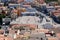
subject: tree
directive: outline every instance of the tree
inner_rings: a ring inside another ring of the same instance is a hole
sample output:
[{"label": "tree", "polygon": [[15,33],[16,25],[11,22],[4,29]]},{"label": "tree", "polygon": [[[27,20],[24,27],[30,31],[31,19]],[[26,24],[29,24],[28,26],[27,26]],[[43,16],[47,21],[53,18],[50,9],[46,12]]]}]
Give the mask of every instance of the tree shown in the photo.
[{"label": "tree", "polygon": [[19,30],[20,28],[20,32],[21,30],[25,30],[23,26],[20,26]]},{"label": "tree", "polygon": [[7,16],[3,14],[0,14],[0,25],[2,25],[2,18],[5,18]]}]

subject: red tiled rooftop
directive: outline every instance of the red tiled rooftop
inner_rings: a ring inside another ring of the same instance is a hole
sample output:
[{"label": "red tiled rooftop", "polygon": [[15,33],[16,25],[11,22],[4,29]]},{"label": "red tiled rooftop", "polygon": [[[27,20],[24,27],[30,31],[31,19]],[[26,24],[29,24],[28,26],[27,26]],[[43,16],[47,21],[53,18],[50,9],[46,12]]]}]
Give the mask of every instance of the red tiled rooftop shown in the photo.
[{"label": "red tiled rooftop", "polygon": [[0,40],[4,40],[5,39],[4,35],[0,35]]},{"label": "red tiled rooftop", "polygon": [[5,30],[0,30],[0,33],[3,33],[4,31]]},{"label": "red tiled rooftop", "polygon": [[9,37],[10,36],[6,37],[4,35],[0,35],[0,40],[5,40],[3,39],[8,40],[13,40],[13,38]]},{"label": "red tiled rooftop", "polygon": [[60,40],[56,37],[48,37],[48,40]]},{"label": "red tiled rooftop", "polygon": [[60,37],[60,33],[58,33],[56,34],[59,39]]},{"label": "red tiled rooftop", "polygon": [[5,40],[13,40],[13,38],[7,37],[5,37]]},{"label": "red tiled rooftop", "polygon": [[49,33],[48,32],[50,31],[47,29],[40,29],[39,32]]},{"label": "red tiled rooftop", "polygon": [[24,2],[24,0],[17,0],[18,3]]},{"label": "red tiled rooftop", "polygon": [[60,10],[56,10],[52,12],[54,15],[59,15],[60,14]]},{"label": "red tiled rooftop", "polygon": [[12,25],[12,28],[17,27],[15,28],[22,26],[28,27],[31,28],[36,28],[38,26],[34,24],[19,24],[21,25],[15,24],[17,25]]}]

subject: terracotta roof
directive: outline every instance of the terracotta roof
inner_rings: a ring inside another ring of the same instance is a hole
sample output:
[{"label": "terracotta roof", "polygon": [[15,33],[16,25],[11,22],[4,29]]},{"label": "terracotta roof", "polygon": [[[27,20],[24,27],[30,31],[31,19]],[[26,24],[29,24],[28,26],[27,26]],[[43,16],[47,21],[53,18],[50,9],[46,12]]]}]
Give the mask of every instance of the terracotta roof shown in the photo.
[{"label": "terracotta roof", "polygon": [[24,2],[24,0],[17,0],[18,3]]},{"label": "terracotta roof", "polygon": [[0,40],[4,40],[5,39],[4,35],[0,35]]},{"label": "terracotta roof", "polygon": [[50,31],[47,29],[40,29],[39,32],[49,33],[48,32]]},{"label": "terracotta roof", "polygon": [[0,34],[0,40],[5,40],[3,39],[8,40],[12,40],[14,39],[9,36],[5,37],[5,36]]},{"label": "terracotta roof", "polygon": [[4,30],[0,30],[0,33],[4,33]]},{"label": "terracotta roof", "polygon": [[56,34],[59,39],[60,37],[60,33],[58,33]]},{"label": "terracotta roof", "polygon": [[60,15],[60,10],[55,10],[51,13],[53,13],[53,15]]},{"label": "terracotta roof", "polygon": [[58,40],[58,38],[56,37],[48,37],[48,40]]},{"label": "terracotta roof", "polygon": [[23,26],[31,28],[36,28],[38,26],[34,24],[19,24],[21,25],[17,24],[15,25],[13,25],[12,28],[15,28],[13,27],[17,28],[21,26]]},{"label": "terracotta roof", "polygon": [[9,37],[5,37],[5,40],[13,40],[13,38]]}]

